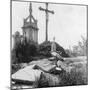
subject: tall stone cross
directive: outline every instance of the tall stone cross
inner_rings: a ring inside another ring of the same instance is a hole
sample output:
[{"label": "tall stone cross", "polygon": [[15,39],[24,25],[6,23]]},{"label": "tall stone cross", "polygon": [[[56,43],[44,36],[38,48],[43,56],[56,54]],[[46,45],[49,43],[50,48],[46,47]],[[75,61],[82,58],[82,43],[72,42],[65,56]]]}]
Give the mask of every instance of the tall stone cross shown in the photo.
[{"label": "tall stone cross", "polygon": [[46,15],[46,41],[48,41],[48,15],[49,17],[48,13],[54,14],[54,11],[52,11],[48,10],[48,3],[46,3],[46,9],[45,9],[41,7],[39,7],[39,10],[44,11],[45,11]]}]

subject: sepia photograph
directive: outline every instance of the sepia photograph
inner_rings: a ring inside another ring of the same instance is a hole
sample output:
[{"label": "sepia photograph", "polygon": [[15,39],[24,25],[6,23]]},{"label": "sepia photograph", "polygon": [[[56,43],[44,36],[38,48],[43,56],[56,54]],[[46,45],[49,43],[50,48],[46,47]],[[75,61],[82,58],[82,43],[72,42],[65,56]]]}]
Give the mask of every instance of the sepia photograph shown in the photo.
[{"label": "sepia photograph", "polygon": [[19,90],[39,88],[56,87],[77,86],[84,85],[88,85],[88,14],[87,16],[88,10],[88,5],[80,4],[61,3],[49,2],[26,1],[20,0],[12,0],[11,3],[11,17],[10,15],[11,25],[11,55],[11,90]]}]

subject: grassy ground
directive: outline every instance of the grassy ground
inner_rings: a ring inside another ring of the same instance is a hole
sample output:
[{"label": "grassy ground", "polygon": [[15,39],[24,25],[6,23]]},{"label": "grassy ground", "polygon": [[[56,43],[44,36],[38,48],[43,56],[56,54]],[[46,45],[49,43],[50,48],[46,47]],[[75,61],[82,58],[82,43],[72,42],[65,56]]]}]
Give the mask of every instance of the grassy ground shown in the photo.
[{"label": "grassy ground", "polygon": [[68,59],[64,61],[64,63],[67,67],[64,68],[68,68],[67,71],[64,71],[60,73],[59,74],[54,76],[54,75],[49,74],[45,74],[44,76],[44,80],[40,82],[40,86],[38,87],[42,86],[43,88],[44,86],[43,87],[44,83],[46,86],[45,87],[51,86],[65,86],[80,85],[87,85],[88,83],[88,78],[87,63],[87,59],[84,57],[78,57],[74,58],[68,58]]},{"label": "grassy ground", "polygon": [[[66,60],[62,63],[65,64],[64,67],[64,68],[68,70],[66,71],[64,70],[56,75],[54,74],[52,74],[45,72],[42,74],[40,79],[38,83],[38,86],[39,88],[46,87],[65,86],[82,85],[87,85],[88,83],[88,78],[87,59],[86,57],[77,57],[73,58],[69,58],[65,59]],[[49,67],[56,63],[52,63],[54,62],[47,60],[49,59],[41,59],[43,60],[33,61],[30,63],[28,64],[30,65],[35,64],[39,65],[45,69],[46,70],[47,70],[52,67]]]}]

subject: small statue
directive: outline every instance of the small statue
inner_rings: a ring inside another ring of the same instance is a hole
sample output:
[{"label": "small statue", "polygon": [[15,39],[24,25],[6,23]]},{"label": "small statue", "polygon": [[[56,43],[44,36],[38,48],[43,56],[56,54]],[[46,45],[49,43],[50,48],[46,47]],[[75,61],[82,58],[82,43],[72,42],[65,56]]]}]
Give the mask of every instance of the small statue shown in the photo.
[{"label": "small statue", "polygon": [[55,37],[53,37],[53,41],[51,45],[51,52],[56,52],[56,48]]},{"label": "small statue", "polygon": [[55,38],[54,36],[53,41],[51,45],[51,54],[54,58],[55,56],[57,60],[59,60],[63,61],[63,57],[57,52],[56,47]]}]

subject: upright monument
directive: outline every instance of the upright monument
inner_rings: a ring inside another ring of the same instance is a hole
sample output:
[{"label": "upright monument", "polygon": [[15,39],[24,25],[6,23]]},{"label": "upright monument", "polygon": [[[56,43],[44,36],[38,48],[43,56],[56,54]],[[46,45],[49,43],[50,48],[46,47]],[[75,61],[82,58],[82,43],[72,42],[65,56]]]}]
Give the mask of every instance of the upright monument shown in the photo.
[{"label": "upright monument", "polygon": [[53,37],[53,41],[51,45],[51,52],[56,52],[56,48],[55,37]]},{"label": "upright monument", "polygon": [[32,12],[32,4],[30,3],[29,11],[29,15],[25,20],[24,18],[23,24],[23,28],[22,26],[23,31],[23,35],[26,39],[27,42],[33,41],[32,42],[38,43],[38,33],[37,20],[33,17]]},{"label": "upright monument", "polygon": [[54,11],[48,10],[48,3],[46,3],[46,9],[45,9],[41,7],[39,7],[39,10],[44,11],[46,14],[46,40],[45,40],[47,43],[48,39],[48,18],[49,20],[48,16],[49,18],[49,13],[54,14]]}]

